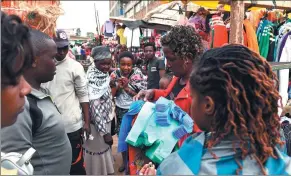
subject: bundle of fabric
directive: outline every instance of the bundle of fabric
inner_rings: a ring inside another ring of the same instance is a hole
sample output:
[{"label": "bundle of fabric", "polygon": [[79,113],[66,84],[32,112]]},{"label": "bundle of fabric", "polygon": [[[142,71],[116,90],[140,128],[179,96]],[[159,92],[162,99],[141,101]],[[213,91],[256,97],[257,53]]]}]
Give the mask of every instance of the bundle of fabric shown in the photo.
[{"label": "bundle of fabric", "polygon": [[20,16],[24,22],[28,24],[30,27],[41,31],[49,35],[49,36],[53,36],[55,32],[56,26],[56,21],[58,17],[64,14],[63,10],[60,6],[60,1],[53,0],[51,1],[6,1],[2,2],[2,6],[1,10],[7,13],[8,14],[14,14]]},{"label": "bundle of fabric", "polygon": [[167,156],[169,156],[174,149],[179,139],[192,132],[194,123],[190,116],[177,106],[173,102],[162,97],[155,103],[139,101],[133,103],[128,111],[123,118],[120,131],[118,147],[118,152],[126,151],[129,147],[129,161],[128,164],[130,173],[135,175],[139,173],[140,168],[149,160],[157,164],[161,163]]}]

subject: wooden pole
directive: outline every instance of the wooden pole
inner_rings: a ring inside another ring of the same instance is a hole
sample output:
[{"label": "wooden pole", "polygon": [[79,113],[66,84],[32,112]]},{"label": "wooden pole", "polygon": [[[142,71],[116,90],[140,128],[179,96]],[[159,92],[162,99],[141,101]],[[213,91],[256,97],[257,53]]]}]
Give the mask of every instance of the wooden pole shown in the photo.
[{"label": "wooden pole", "polygon": [[232,44],[242,44],[244,43],[243,38],[243,25],[245,9],[243,0],[231,0],[230,5],[231,5],[230,20],[230,25],[231,23],[230,30],[230,38],[229,43]]}]

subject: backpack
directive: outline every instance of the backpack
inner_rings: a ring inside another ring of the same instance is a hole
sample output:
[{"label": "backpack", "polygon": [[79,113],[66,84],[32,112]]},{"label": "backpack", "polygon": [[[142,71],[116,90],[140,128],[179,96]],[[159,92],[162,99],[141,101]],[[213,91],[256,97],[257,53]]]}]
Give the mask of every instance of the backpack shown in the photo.
[{"label": "backpack", "polygon": [[[33,175],[34,170],[32,164],[31,166],[30,160],[36,151],[36,150],[31,147],[23,154],[15,153],[17,152],[3,153],[1,151],[1,170],[2,172],[2,168],[12,171],[16,171],[18,175]],[[5,175],[5,173],[1,173],[1,175]]]}]

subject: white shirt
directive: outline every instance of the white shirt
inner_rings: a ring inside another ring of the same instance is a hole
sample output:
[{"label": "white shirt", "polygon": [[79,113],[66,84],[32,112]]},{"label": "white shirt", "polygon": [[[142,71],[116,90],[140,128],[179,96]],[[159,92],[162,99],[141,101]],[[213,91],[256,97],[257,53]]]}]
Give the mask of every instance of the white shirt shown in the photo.
[{"label": "white shirt", "polygon": [[79,46],[76,47],[77,55],[81,55],[81,47]]},{"label": "white shirt", "polygon": [[62,115],[63,120],[65,125],[65,129],[67,133],[75,132],[81,128],[83,123],[82,120],[82,113],[80,103],[89,102],[87,84],[85,73],[83,66],[78,62],[67,57],[64,60],[56,63],[57,68],[55,77],[52,81],[42,85],[43,88],[47,89],[52,98],[56,105]]},{"label": "white shirt", "polygon": [[128,28],[127,26],[124,31],[124,35],[123,33],[124,37],[128,38],[127,39],[127,47],[130,48],[131,46],[134,47],[140,47],[140,29],[138,28],[133,29],[133,30]]},{"label": "white shirt", "polygon": [[[284,107],[287,103],[288,99],[288,93],[289,75],[289,69],[284,69],[279,71],[279,92],[282,98],[282,101]],[[280,62],[291,62],[291,35],[289,35],[287,39],[280,58]]]}]

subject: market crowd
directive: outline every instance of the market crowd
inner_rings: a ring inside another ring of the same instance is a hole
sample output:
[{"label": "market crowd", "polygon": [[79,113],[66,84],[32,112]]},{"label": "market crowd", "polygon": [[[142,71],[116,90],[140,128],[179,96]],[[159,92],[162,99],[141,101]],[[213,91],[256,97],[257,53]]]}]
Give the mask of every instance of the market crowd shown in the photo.
[{"label": "market crowd", "polygon": [[[113,175],[117,173],[113,168],[114,160],[112,153],[113,136],[118,135],[118,152],[122,154],[123,162],[118,171],[129,174],[132,164],[129,158],[131,154],[127,147],[122,145],[127,134],[125,117],[133,102],[140,100],[155,102],[161,97],[171,100],[195,121],[192,132],[180,138],[173,153],[160,164],[152,163],[142,163],[138,175],[145,175],[166,174],[164,175],[233,174],[279,174],[291,175],[290,140],[283,132],[280,117],[290,119],[283,114],[278,115],[278,104],[280,97],[278,90],[278,80],[269,63],[258,54],[243,45],[228,45],[206,50],[201,35],[191,26],[176,25],[161,38],[162,49],[166,60],[156,57],[156,45],[151,42],[145,44],[143,61],[138,61],[128,47],[119,45],[113,52],[106,46],[97,46],[87,51],[88,59],[85,48],[71,46],[65,32],[59,29],[52,38],[41,31],[28,28],[19,17],[1,12],[1,148],[1,158],[12,152],[22,154],[32,147],[37,151],[20,167],[29,174],[40,175]],[[18,175],[20,169],[1,161],[1,174],[13,173]],[[86,72],[78,60],[89,59],[92,63]]]}]

